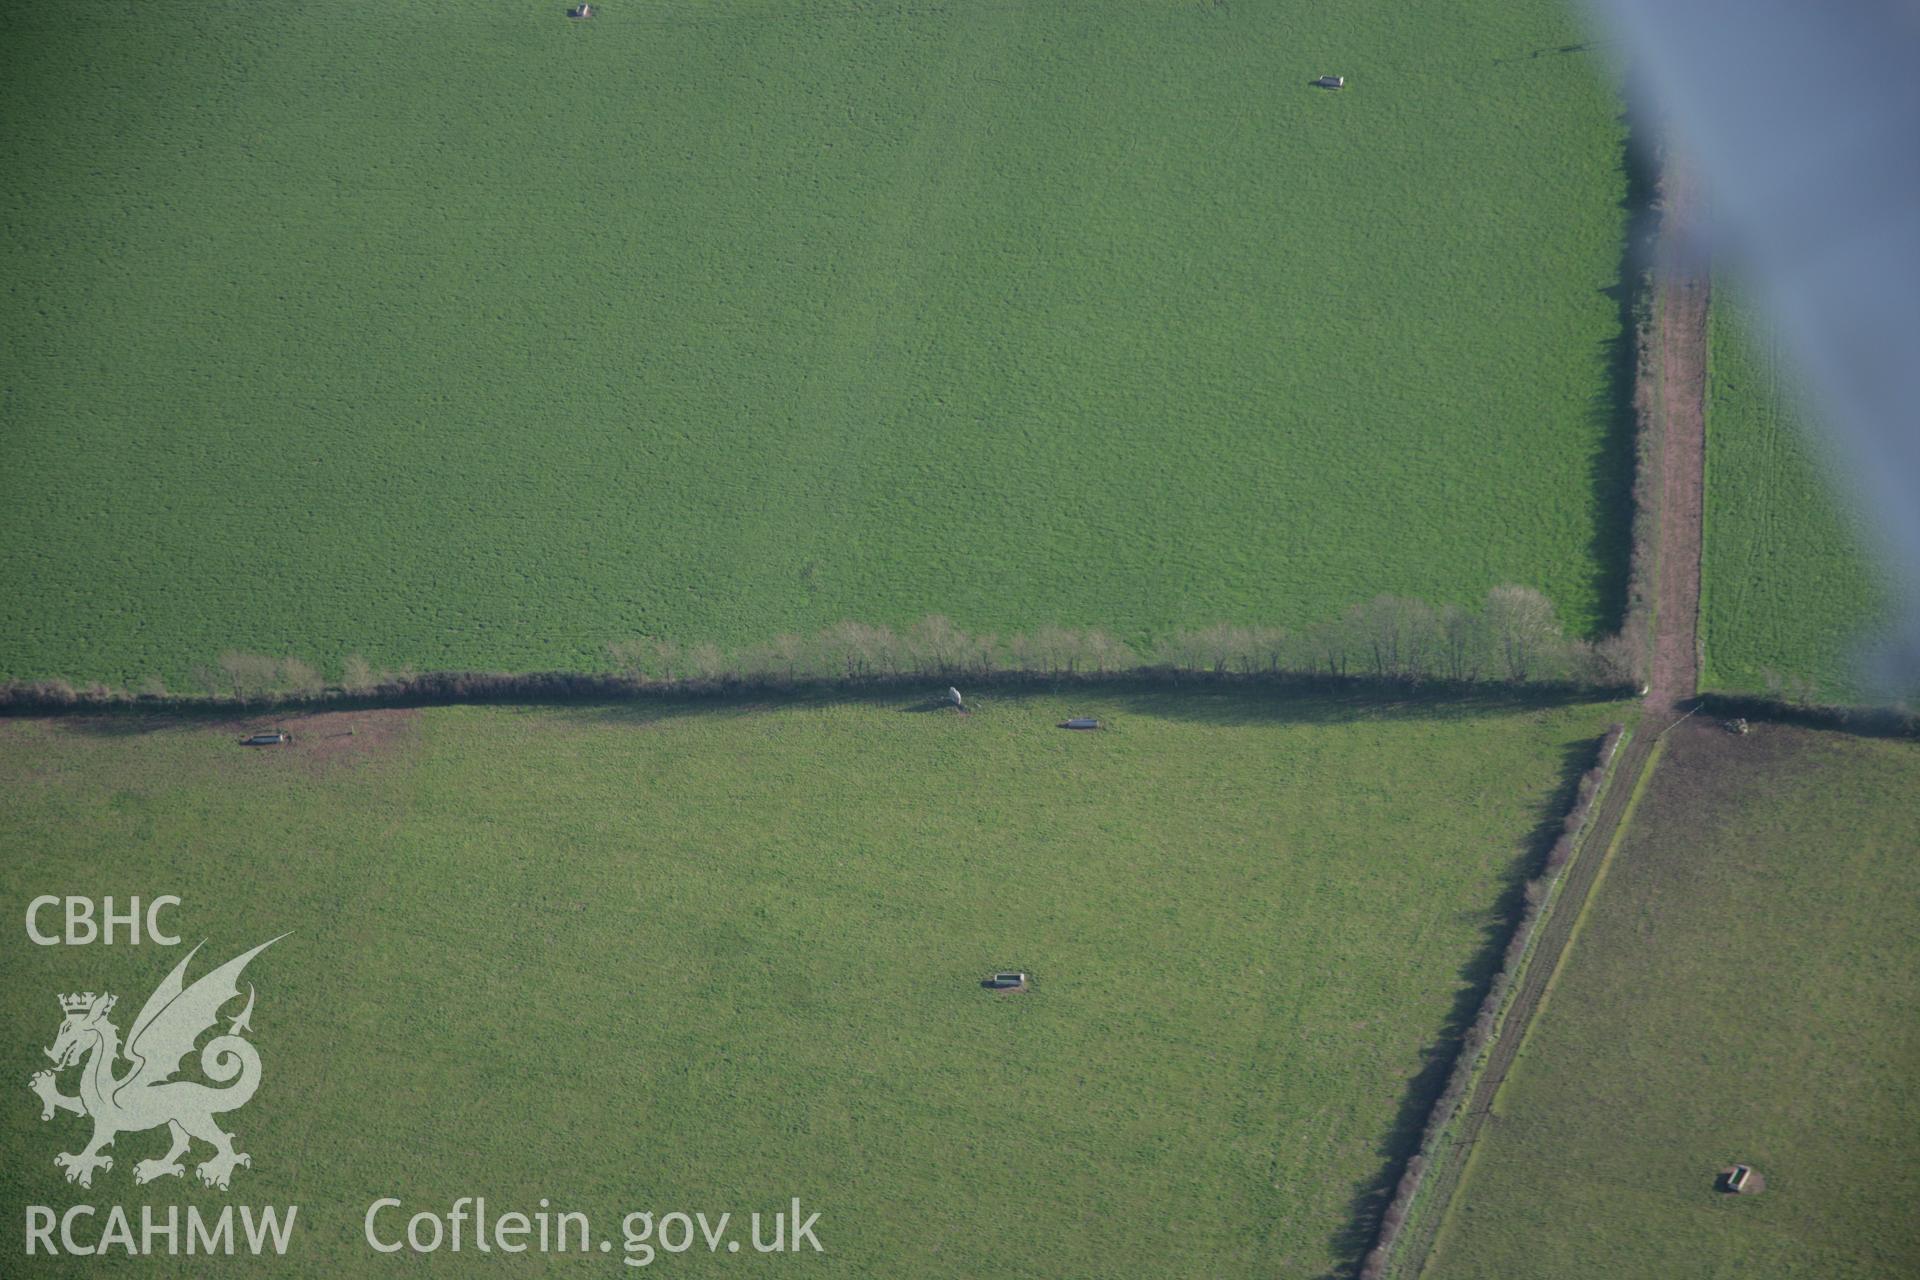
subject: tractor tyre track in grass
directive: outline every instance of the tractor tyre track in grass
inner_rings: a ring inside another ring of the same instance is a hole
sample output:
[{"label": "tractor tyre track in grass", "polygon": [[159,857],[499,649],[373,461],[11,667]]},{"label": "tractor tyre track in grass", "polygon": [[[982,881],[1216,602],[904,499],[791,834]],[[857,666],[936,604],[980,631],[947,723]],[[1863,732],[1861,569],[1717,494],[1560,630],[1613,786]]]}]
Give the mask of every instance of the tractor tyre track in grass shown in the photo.
[{"label": "tractor tyre track in grass", "polygon": [[1511,1002],[1476,1084],[1464,1104],[1458,1132],[1428,1191],[1427,1208],[1400,1239],[1393,1275],[1410,1278],[1421,1273],[1460,1186],[1471,1153],[1560,964],[1660,738],[1683,715],[1678,707],[1696,694],[1699,665],[1697,633],[1702,541],[1707,331],[1710,279],[1707,257],[1697,249],[1698,192],[1684,169],[1670,161],[1663,176],[1662,252],[1655,278],[1659,383],[1653,395],[1662,428],[1654,654],[1642,725],[1628,742],[1595,809],[1579,853],[1566,870],[1559,899],[1542,924],[1533,957],[1523,968]]}]

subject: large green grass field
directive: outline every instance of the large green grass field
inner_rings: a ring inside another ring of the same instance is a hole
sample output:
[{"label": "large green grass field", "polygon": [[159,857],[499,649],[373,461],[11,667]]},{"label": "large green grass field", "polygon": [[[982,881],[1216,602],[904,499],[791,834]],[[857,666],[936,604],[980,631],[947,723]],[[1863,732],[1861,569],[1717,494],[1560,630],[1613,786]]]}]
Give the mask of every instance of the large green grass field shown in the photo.
[{"label": "large green grass field", "polygon": [[1711,315],[1705,529],[1702,556],[1701,630],[1704,658],[1701,688],[1831,701],[1880,701],[1903,691],[1874,688],[1865,662],[1877,627],[1891,617],[1891,591],[1868,551],[1867,535],[1821,440],[1806,423],[1786,355],[1749,296],[1735,282],[1717,279]]},{"label": "large green grass field", "polygon": [[[732,645],[853,618],[896,625],[940,612],[972,631],[1099,625],[1136,644],[1187,624],[1318,621],[1382,592],[1465,602],[1506,581],[1544,589],[1578,633],[1609,630],[1623,602],[1630,453],[1619,382],[1624,127],[1602,64],[1564,0],[1418,9],[1395,3],[849,4],[611,0],[593,22],[568,22],[561,1],[247,4],[0,4],[0,196],[0,677],[171,681],[228,649],[300,655],[333,672],[351,651],[387,667],[574,668],[604,664],[604,645],[639,634]],[[1342,93],[1307,88],[1322,71],[1350,77]]]},{"label": "large green grass field", "polygon": [[[1913,1276],[1920,1267],[1914,1135],[1920,1131],[1920,768],[1920,745],[1762,725],[1746,738],[1691,724],[1676,733],[1592,902],[1580,934],[1481,1144],[1427,1276],[1439,1280],[1583,1277],[1865,1280]],[[1716,1171],[1740,1160],[1766,1178],[1762,1194],[1736,1197],[1715,1191]]]},{"label": "large green grass field", "polygon": [[[236,723],[0,719],[0,882],[13,928],[0,933],[0,1016],[15,1097],[0,1113],[0,1253],[18,1267],[25,1204],[300,1204],[295,1247],[273,1274],[358,1275],[394,1267],[361,1244],[361,1216],[383,1194],[442,1213],[457,1195],[486,1195],[496,1214],[549,1198],[612,1237],[625,1210],[770,1212],[796,1196],[817,1212],[824,1253],[746,1269],[880,1277],[1317,1276],[1349,1267],[1502,943],[1518,890],[1617,705],[1393,704],[1333,699],[1092,692],[986,700],[967,718],[884,700],[332,714],[293,722],[294,746],[251,752],[235,745]],[[52,1158],[82,1140],[77,1117],[43,1122],[25,1084],[60,1022],[59,991],[118,992],[122,1029],[185,947],[32,947],[17,923],[39,893],[183,898],[167,919],[213,963],[291,929],[248,970],[264,1085],[227,1123],[253,1158],[228,1195],[168,1180],[136,1189],[130,1170],[162,1137],[126,1134],[89,1191],[66,1185]],[[604,1270],[572,1257],[521,1258],[513,1273],[619,1274],[618,1249]],[[1029,993],[999,996],[978,983],[1003,965],[1032,971]],[[702,1250],[657,1263],[672,1273],[729,1271]],[[1100,734],[1057,731],[1069,712],[1107,717]],[[444,1274],[473,1274],[475,1255],[439,1253]],[[157,1259],[146,1273],[188,1274],[197,1261]]]}]

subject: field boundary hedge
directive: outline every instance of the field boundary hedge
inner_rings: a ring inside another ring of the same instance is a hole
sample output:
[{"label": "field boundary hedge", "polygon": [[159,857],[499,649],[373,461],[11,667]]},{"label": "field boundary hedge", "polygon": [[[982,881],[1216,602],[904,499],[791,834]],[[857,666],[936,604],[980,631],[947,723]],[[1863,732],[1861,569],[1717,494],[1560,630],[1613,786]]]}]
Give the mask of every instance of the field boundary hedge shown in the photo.
[{"label": "field boundary hedge", "polygon": [[1639,297],[1634,306],[1635,373],[1633,394],[1635,472],[1632,487],[1633,514],[1631,524],[1626,608],[1620,633],[1643,681],[1651,679],[1657,622],[1657,593],[1662,525],[1658,494],[1665,435],[1654,392],[1660,377],[1654,335],[1659,317],[1649,270],[1643,273],[1634,288]]},{"label": "field boundary hedge", "polygon": [[1697,708],[1710,717],[1729,720],[1740,718],[1846,732],[1868,737],[1920,737],[1920,712],[1900,706],[1851,706],[1831,704],[1789,702],[1752,695],[1703,693],[1694,700]]},{"label": "field boundary hedge", "polygon": [[462,671],[375,671],[364,658],[350,655],[334,683],[301,658],[229,651],[193,672],[200,692],[178,693],[151,679],[132,691],[96,683],[79,689],[60,679],[0,683],[0,709],[60,710],[133,704],[169,708],[216,705],[271,708],[348,701],[361,705],[570,700],[803,688],[864,687],[921,680],[971,683],[1125,677],[1154,683],[1195,678],[1362,680],[1389,687],[1582,689],[1610,695],[1628,690],[1634,665],[1615,639],[1595,644],[1567,635],[1547,598],[1529,587],[1494,587],[1479,606],[1443,605],[1384,595],[1347,609],[1339,618],[1301,629],[1227,624],[1176,631],[1143,654],[1103,630],[1049,626],[1008,636],[967,633],[942,615],[927,616],[905,631],[846,619],[807,637],[788,635],[732,651],[647,636],[607,645],[612,671],[501,673]]},{"label": "field boundary hedge", "polygon": [[1473,1023],[1462,1038],[1448,1080],[1432,1106],[1418,1149],[1407,1163],[1359,1273],[1362,1280],[1418,1274],[1498,1088],[1544,990],[1543,969],[1550,978],[1568,936],[1556,926],[1584,903],[1595,858],[1582,856],[1596,829],[1610,841],[1619,772],[1643,770],[1647,754],[1630,728],[1615,723],[1602,740],[1593,765],[1581,776],[1574,801],[1538,875],[1525,884],[1523,910]]},{"label": "field boundary hedge", "polygon": [[1663,374],[1659,357],[1659,296],[1655,268],[1659,228],[1666,208],[1660,175],[1665,170],[1665,148],[1636,121],[1628,127],[1627,160],[1631,209],[1622,278],[1627,290],[1622,302],[1622,318],[1630,332],[1631,381],[1630,404],[1634,442],[1634,468],[1626,603],[1620,634],[1643,681],[1651,677],[1657,621],[1657,595],[1662,527],[1662,463],[1666,438],[1658,391]]}]

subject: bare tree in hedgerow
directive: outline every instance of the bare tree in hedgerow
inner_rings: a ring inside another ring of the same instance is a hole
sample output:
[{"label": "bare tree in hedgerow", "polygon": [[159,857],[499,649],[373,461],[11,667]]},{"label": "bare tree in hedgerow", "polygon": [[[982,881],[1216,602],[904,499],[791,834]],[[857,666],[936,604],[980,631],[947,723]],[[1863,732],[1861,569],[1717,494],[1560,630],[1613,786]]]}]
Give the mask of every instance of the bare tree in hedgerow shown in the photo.
[{"label": "bare tree in hedgerow", "polygon": [[1488,631],[1507,679],[1519,684],[1537,676],[1544,665],[1556,657],[1564,639],[1552,604],[1542,593],[1530,587],[1506,585],[1493,588],[1488,595],[1485,614]]}]

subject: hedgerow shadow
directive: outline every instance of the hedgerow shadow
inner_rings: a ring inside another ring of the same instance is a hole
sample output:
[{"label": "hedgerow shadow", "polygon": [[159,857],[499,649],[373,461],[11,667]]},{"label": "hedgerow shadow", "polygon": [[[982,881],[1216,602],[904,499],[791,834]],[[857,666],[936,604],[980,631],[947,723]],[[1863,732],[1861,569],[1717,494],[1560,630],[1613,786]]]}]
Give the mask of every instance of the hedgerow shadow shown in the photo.
[{"label": "hedgerow shadow", "polygon": [[[1357,681],[1319,682],[1308,679],[1188,675],[1176,678],[1142,677],[1036,679],[1010,683],[991,681],[962,691],[969,711],[988,715],[996,708],[1079,697],[1108,717],[1108,728],[1123,732],[1129,716],[1223,726],[1270,724],[1341,724],[1372,720],[1467,720],[1487,715],[1606,702],[1609,695],[1589,689],[1531,687],[1523,690],[1488,686],[1423,686]],[[913,714],[954,713],[940,678],[892,683],[877,687],[801,687],[779,692],[729,693],[576,705],[578,713],[614,723],[642,724],[690,715],[748,716],[768,711],[855,704]]]},{"label": "hedgerow shadow", "polygon": [[[962,684],[969,714],[1044,699],[1081,698],[1102,708],[1111,728],[1122,730],[1129,715],[1224,726],[1266,724],[1340,724],[1371,720],[1464,720],[1486,715],[1609,702],[1619,694],[1588,688],[1546,685],[1512,686],[1376,681],[1366,679],[1152,672],[1104,677],[996,676]],[[638,727],[689,717],[737,719],[778,711],[855,704],[918,714],[954,711],[945,691],[948,677],[902,677],[857,684],[816,682],[777,687],[641,690],[610,698],[603,692],[548,696],[334,695],[304,701],[148,705],[137,702],[65,708],[6,708],[1,714],[22,719],[56,721],[75,732],[104,737],[135,736],[169,730],[267,728],[282,720],[375,710],[484,705],[509,710],[556,710],[600,722]]]},{"label": "hedgerow shadow", "polygon": [[1613,301],[1617,310],[1616,332],[1603,344],[1604,390],[1593,402],[1591,418],[1598,439],[1589,461],[1595,516],[1594,532],[1589,547],[1595,597],[1600,607],[1601,631],[1616,632],[1624,625],[1630,605],[1634,522],[1634,492],[1638,460],[1636,390],[1641,375],[1639,335],[1658,223],[1656,158],[1647,123],[1631,108],[1618,117],[1626,132],[1618,167],[1625,190],[1619,203],[1625,222],[1618,278],[1599,292]]},{"label": "hedgerow shadow", "polygon": [[1356,1275],[1362,1259],[1378,1237],[1381,1220],[1410,1159],[1417,1153],[1433,1107],[1447,1085],[1466,1035],[1487,995],[1523,911],[1525,884],[1544,870],[1549,850],[1563,829],[1564,817],[1577,801],[1580,778],[1592,765],[1596,743],[1584,740],[1563,745],[1559,756],[1560,783],[1538,808],[1536,823],[1519,844],[1519,851],[1500,876],[1501,889],[1483,927],[1481,944],[1457,974],[1462,986],[1422,1058],[1421,1068],[1408,1083],[1393,1121],[1376,1149],[1383,1162],[1378,1174],[1354,1186],[1346,1224],[1331,1237],[1332,1248],[1352,1259],[1348,1268],[1335,1276]]}]

